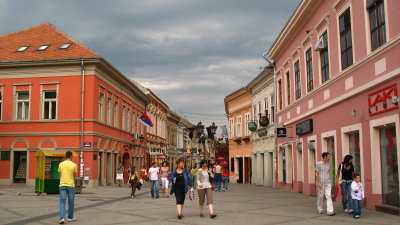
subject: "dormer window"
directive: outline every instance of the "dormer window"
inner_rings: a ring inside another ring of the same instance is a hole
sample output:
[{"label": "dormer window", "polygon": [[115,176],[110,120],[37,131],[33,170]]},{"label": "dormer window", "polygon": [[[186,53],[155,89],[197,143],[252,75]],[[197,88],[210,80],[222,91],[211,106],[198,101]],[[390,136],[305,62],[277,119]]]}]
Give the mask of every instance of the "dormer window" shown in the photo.
[{"label": "dormer window", "polygon": [[31,46],[23,46],[21,47],[20,48],[15,51],[17,52],[23,52],[28,48]]},{"label": "dormer window", "polygon": [[47,45],[43,45],[38,48],[37,51],[43,51],[47,49],[50,45],[51,44],[45,44]]},{"label": "dormer window", "polygon": [[63,50],[68,49],[71,45],[73,43],[66,43],[62,45],[59,49],[59,50]]}]

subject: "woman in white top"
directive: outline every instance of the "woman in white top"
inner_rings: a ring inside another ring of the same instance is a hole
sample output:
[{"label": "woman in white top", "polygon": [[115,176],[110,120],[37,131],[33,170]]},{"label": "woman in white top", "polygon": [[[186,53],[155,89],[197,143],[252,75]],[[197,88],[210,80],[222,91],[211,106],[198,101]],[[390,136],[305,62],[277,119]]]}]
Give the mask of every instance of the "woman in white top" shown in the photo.
[{"label": "woman in white top", "polygon": [[214,214],[213,207],[212,187],[209,178],[214,176],[211,170],[208,170],[207,166],[207,162],[206,160],[202,160],[200,165],[201,167],[198,171],[196,176],[198,193],[199,197],[200,215],[200,217],[204,217],[204,213],[203,208],[205,200],[205,197],[207,197],[207,205],[209,206],[210,214],[210,218],[214,218],[218,215]]},{"label": "woman in white top", "polygon": [[165,197],[165,196],[165,192],[167,196],[166,197],[169,198],[168,186],[168,182],[169,168],[166,161],[164,161],[160,170],[161,176],[162,187],[163,197]]}]

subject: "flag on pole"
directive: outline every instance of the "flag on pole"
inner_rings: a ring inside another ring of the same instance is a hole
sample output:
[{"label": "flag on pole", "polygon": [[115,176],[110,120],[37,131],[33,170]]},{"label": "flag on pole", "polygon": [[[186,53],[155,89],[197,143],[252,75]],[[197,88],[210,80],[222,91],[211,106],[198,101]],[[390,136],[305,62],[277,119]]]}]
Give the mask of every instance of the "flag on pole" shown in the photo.
[{"label": "flag on pole", "polygon": [[149,116],[145,113],[140,117],[140,122],[146,126],[151,127],[153,127],[153,124]]}]

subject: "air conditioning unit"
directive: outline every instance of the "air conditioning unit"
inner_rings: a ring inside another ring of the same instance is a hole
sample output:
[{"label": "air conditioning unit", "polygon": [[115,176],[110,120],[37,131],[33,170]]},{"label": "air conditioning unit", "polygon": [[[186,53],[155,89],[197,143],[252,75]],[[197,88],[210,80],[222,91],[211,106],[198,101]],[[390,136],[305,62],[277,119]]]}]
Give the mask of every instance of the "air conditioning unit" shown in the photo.
[{"label": "air conditioning unit", "polygon": [[322,37],[320,37],[320,38],[316,43],[314,47],[314,48],[316,51],[320,51],[326,49],[328,45],[327,44],[326,40]]}]

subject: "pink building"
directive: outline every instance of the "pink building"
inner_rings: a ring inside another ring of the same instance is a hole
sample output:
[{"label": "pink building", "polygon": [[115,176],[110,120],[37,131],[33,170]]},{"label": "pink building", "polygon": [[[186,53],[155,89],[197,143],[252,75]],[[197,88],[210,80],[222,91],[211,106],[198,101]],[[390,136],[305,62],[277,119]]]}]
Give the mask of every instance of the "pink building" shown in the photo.
[{"label": "pink building", "polygon": [[[344,0],[329,1],[315,0],[304,0],[300,4],[269,51],[268,56],[276,62],[277,118],[278,127],[287,127],[287,137],[277,139],[276,186],[310,195],[316,195],[315,175],[314,171],[316,162],[321,160],[322,152],[330,152],[332,156],[332,181],[334,186],[337,168],[345,155],[352,154],[356,172],[361,174],[366,194],[365,207],[399,214],[399,181],[398,164],[400,152],[399,143],[399,124],[398,89],[400,78],[400,25],[400,1],[384,0],[362,0],[358,1]],[[340,194],[336,201],[341,201]]]}]

